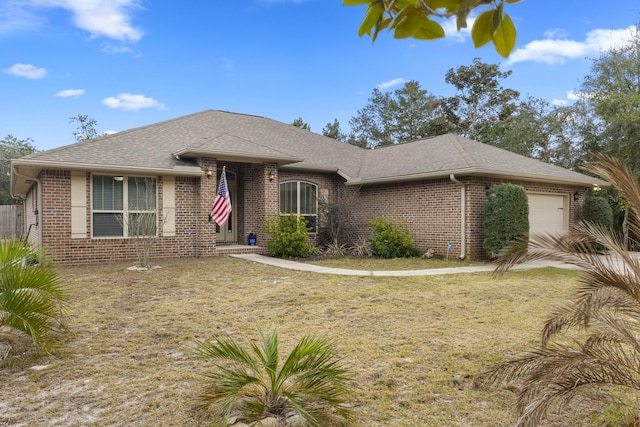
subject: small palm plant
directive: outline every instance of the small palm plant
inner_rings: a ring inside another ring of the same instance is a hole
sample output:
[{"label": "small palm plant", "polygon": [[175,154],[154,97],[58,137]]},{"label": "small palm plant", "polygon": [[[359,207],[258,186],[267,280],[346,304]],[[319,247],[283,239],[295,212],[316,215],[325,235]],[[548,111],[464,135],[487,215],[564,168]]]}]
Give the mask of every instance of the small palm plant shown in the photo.
[{"label": "small palm plant", "polygon": [[42,264],[42,254],[34,250],[26,243],[16,240],[0,240],[0,332],[4,329],[10,330],[25,334],[38,344],[42,344],[49,332],[63,328],[60,318],[61,311],[67,298],[67,293],[61,285],[56,272]]},{"label": "small palm plant", "polygon": [[206,405],[218,416],[227,420],[233,412],[245,421],[251,422],[269,418],[276,418],[279,425],[288,425],[292,419],[300,426],[318,426],[337,425],[352,418],[347,403],[352,391],[352,384],[346,369],[341,366],[341,358],[337,355],[334,343],[326,338],[303,337],[295,346],[283,364],[279,365],[279,340],[277,331],[272,328],[266,331],[259,329],[262,343],[251,345],[251,351],[244,350],[232,337],[219,338],[211,342],[198,342],[197,351],[202,359],[215,361],[215,369],[206,376],[212,381],[203,395]]},{"label": "small palm plant", "polygon": [[[479,378],[479,384],[493,383],[518,380],[520,386],[517,403],[519,415],[517,426],[536,426],[551,408],[561,408],[574,398],[590,389],[611,390],[607,387],[628,389],[638,393],[640,389],[640,258],[628,251],[621,238],[612,234],[608,227],[585,222],[578,225],[567,235],[546,236],[530,241],[528,248],[524,245],[514,246],[507,250],[498,262],[497,272],[504,272],[519,261],[537,259],[553,259],[577,266],[581,271],[579,289],[570,302],[554,311],[543,327],[540,347],[523,356],[500,365]],[[616,160],[608,156],[598,155],[584,169],[602,177],[619,190],[633,215],[631,230],[634,236],[640,236],[640,185],[633,175]],[[595,247],[604,247],[605,255],[596,251]]]}]

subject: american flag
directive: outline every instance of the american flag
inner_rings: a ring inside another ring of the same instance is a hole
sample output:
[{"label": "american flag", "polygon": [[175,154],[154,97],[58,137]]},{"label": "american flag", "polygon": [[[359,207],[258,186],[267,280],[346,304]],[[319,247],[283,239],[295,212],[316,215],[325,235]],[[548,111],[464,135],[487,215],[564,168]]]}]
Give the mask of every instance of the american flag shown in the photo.
[{"label": "american flag", "polygon": [[227,184],[225,169],[223,168],[219,185],[209,217],[209,220],[214,220],[220,227],[224,226],[227,222],[232,209],[230,197]]}]

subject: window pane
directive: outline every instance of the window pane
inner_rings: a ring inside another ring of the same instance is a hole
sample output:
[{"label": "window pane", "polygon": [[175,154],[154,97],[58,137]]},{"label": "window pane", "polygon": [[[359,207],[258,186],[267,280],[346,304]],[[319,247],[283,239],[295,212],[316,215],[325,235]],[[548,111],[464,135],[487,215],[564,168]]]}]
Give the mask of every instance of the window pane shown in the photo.
[{"label": "window pane", "polygon": [[129,220],[127,225],[128,231],[129,236],[156,236],[156,214],[151,212],[145,212],[143,213],[135,213],[129,214]]},{"label": "window pane", "polygon": [[282,214],[297,213],[297,182],[288,182],[280,184],[280,213]]},{"label": "window pane", "polygon": [[121,210],[123,207],[123,181],[115,180],[115,177],[111,176],[107,176],[93,175],[93,209],[98,210]]},{"label": "window pane", "polygon": [[130,211],[143,211],[154,210],[156,205],[156,184],[154,178],[130,177],[128,180],[128,207]]},{"label": "window pane", "polygon": [[312,184],[301,182],[300,185],[300,214],[304,215],[307,214],[316,214],[317,206],[317,187]]},{"label": "window pane", "polygon": [[93,233],[94,237],[123,237],[123,228],[121,224],[122,220],[122,214],[106,213],[93,213]]}]

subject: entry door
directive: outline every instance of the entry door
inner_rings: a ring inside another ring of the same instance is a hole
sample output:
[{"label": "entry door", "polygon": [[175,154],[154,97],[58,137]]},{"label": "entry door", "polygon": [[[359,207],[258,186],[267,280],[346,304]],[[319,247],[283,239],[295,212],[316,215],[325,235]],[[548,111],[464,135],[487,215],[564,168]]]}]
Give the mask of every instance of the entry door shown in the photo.
[{"label": "entry door", "polygon": [[[217,243],[237,243],[236,216],[236,209],[237,205],[236,200],[237,178],[235,173],[228,170],[226,170],[226,174],[227,184],[230,196],[232,208],[229,218],[226,224],[222,227],[216,224],[216,239]],[[217,180],[218,186],[221,178],[222,169],[217,169]]]}]

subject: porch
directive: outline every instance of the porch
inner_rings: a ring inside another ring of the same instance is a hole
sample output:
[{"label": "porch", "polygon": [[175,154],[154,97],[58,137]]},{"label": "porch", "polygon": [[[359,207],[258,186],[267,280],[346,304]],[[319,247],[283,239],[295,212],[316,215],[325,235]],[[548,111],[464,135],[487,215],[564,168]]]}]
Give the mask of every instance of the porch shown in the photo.
[{"label": "porch", "polygon": [[218,255],[241,254],[267,254],[267,247],[245,245],[237,244],[219,244],[216,249]]}]

